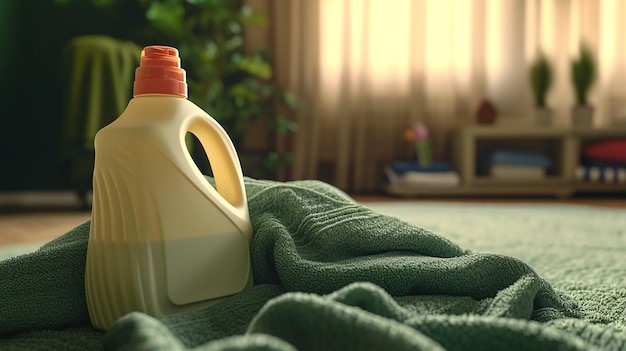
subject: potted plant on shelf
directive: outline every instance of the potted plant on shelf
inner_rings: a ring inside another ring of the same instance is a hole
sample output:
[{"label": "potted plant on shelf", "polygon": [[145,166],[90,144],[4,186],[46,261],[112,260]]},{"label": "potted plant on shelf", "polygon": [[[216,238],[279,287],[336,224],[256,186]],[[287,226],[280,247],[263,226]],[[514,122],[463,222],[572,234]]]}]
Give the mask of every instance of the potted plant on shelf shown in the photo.
[{"label": "potted plant on shelf", "polygon": [[539,125],[550,125],[552,122],[552,111],[546,104],[546,96],[552,81],[552,67],[547,57],[541,51],[531,65],[529,72],[531,85],[533,92],[535,102],[534,117],[534,124]]},{"label": "potted plant on shelf", "polygon": [[595,63],[593,59],[591,50],[587,45],[581,44],[578,58],[574,59],[571,64],[571,76],[576,95],[576,104],[572,111],[572,121],[574,126],[591,126],[593,121],[593,107],[588,104],[587,98],[589,90],[595,79]]}]

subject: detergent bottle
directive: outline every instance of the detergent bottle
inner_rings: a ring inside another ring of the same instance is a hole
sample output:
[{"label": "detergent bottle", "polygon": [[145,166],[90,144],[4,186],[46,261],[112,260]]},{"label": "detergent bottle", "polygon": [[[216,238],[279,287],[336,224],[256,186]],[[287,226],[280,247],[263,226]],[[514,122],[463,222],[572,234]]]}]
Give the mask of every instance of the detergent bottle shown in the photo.
[{"label": "detergent bottle", "polygon": [[[241,167],[236,152],[228,135],[214,119],[187,98],[186,72],[181,68],[177,49],[164,46],[148,46],[142,50],[140,64],[135,73],[134,96],[123,113],[114,121],[96,133],[92,215],[86,262],[85,285],[88,309],[92,325],[106,330],[120,317],[132,311],[139,311],[158,317],[173,313],[201,309],[227,296],[235,294],[252,285],[252,277],[249,254],[252,232]],[[211,165],[215,182],[214,188],[197,168],[186,147],[185,136],[189,131],[199,139]]]}]

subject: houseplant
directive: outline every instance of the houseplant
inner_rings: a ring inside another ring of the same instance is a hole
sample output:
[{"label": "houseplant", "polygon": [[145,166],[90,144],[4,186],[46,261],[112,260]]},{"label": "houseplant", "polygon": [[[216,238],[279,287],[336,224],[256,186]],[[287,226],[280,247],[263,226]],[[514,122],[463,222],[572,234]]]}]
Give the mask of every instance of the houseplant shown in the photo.
[{"label": "houseplant", "polygon": [[[258,121],[264,121],[273,133],[281,134],[293,132],[297,125],[287,117],[288,113],[297,108],[300,102],[296,96],[274,82],[272,66],[266,49],[248,50],[244,45],[244,28],[267,25],[265,16],[252,10],[240,0],[91,0],[92,4],[102,10],[104,14],[124,28],[119,30],[121,35],[143,46],[157,43],[178,48],[187,73],[187,80],[189,87],[189,99],[213,116],[227,131],[240,154],[247,151],[242,149],[244,137],[250,133],[251,126]],[[266,155],[245,173],[260,178],[274,178],[279,167],[289,162],[290,154],[280,154],[270,149],[262,151]],[[200,147],[194,147],[193,157],[203,171],[211,172]],[[76,0],[54,0],[58,3],[68,6],[81,3]]]},{"label": "houseplant", "polygon": [[535,104],[534,115],[534,123],[538,125],[550,125],[552,122],[552,110],[546,106],[546,96],[552,82],[552,67],[547,57],[541,51],[532,63],[530,67],[529,73],[531,85],[533,92]]},{"label": "houseplant", "polygon": [[571,78],[575,89],[576,97],[576,104],[572,111],[572,121],[575,126],[588,126],[592,125],[593,107],[588,104],[588,93],[595,79],[595,65],[590,48],[584,44],[580,44],[579,56],[572,61],[571,66]]}]

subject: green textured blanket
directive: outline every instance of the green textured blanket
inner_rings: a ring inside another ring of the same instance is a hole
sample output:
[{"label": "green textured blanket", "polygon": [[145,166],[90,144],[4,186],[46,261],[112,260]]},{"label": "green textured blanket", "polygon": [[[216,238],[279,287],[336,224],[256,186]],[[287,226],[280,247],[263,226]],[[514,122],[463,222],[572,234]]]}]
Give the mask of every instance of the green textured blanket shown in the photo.
[{"label": "green textured blanket", "polygon": [[[595,243],[602,251],[587,250],[587,245],[575,245],[577,238],[564,236],[561,245],[554,246],[555,239],[544,240],[530,229],[519,237],[500,242],[517,243],[511,250],[523,248],[532,262],[534,256],[546,272],[569,272],[568,276],[553,276],[559,284],[549,284],[522,260],[500,254],[469,252],[447,239],[465,235],[440,222],[429,222],[430,227],[441,225],[442,236],[394,217],[387,216],[356,203],[343,193],[321,182],[310,181],[279,183],[245,179],[251,217],[255,234],[251,250],[255,286],[204,310],[156,319],[140,313],[132,313],[124,317],[105,333],[90,327],[84,296],[84,266],[89,224],[85,223],[34,252],[3,261],[0,265],[0,349],[49,349],[176,350],[191,349],[214,350],[359,350],[363,349],[416,350],[556,350],[626,350],[626,267],[617,257],[626,258],[626,226],[607,232],[587,233],[604,241]],[[471,238],[483,235],[483,242],[499,243],[498,233],[490,233],[490,218],[477,218],[483,225],[467,235]],[[598,256],[590,257],[591,267],[584,266],[586,252],[606,252],[607,262],[598,265]],[[414,223],[428,222],[428,208],[417,209],[411,216]],[[567,271],[568,257],[583,258]],[[494,244],[491,251],[503,253],[508,248]]]}]

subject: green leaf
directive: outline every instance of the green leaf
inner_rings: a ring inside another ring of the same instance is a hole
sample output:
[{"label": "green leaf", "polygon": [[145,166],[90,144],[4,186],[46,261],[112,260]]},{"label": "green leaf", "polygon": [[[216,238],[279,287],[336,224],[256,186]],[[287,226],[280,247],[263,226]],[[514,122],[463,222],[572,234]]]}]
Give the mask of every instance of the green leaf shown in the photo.
[{"label": "green leaf", "polygon": [[212,60],[216,58],[219,53],[219,49],[216,43],[212,41],[208,41],[204,47],[203,53],[205,56],[207,60]]},{"label": "green leaf", "polygon": [[231,51],[241,47],[243,46],[243,37],[239,35],[236,35],[231,38],[227,41],[225,45],[227,50]]},{"label": "green leaf", "polygon": [[277,133],[281,134],[285,134],[295,132],[297,129],[297,123],[296,123],[282,115],[277,115],[273,124],[273,126]]},{"label": "green leaf", "polygon": [[259,12],[253,10],[251,7],[244,5],[241,9],[238,20],[245,25],[251,25],[264,27],[267,26],[267,17],[263,14]]},{"label": "green leaf", "polygon": [[292,110],[296,110],[300,108],[301,106],[301,101],[299,97],[295,94],[289,91],[285,91],[283,95],[283,99],[288,108]]},{"label": "green leaf", "polygon": [[256,94],[251,90],[245,82],[244,82],[233,85],[229,90],[229,94],[236,97],[242,97],[251,98],[255,97]]},{"label": "green leaf", "polygon": [[234,21],[230,21],[227,25],[227,29],[228,29],[230,33],[238,35],[242,33],[243,32],[242,27],[238,22]]},{"label": "green leaf", "polygon": [[198,6],[206,5],[206,4],[210,2],[206,0],[186,0],[187,3]]},{"label": "green leaf", "polygon": [[184,9],[181,3],[163,2],[153,2],[146,12],[146,18],[156,27],[166,32],[167,33],[176,35],[182,32],[183,26],[182,24],[184,15]]},{"label": "green leaf", "polygon": [[242,70],[243,70],[259,78],[263,79],[267,79],[271,78],[272,74],[272,67],[268,62],[257,56],[249,56],[237,55],[233,57],[233,63]]},{"label": "green leaf", "polygon": [[280,159],[277,152],[273,151],[272,151],[267,154],[266,160],[265,158],[264,163],[264,165],[268,168],[273,170],[277,167],[279,163],[279,159]]}]

